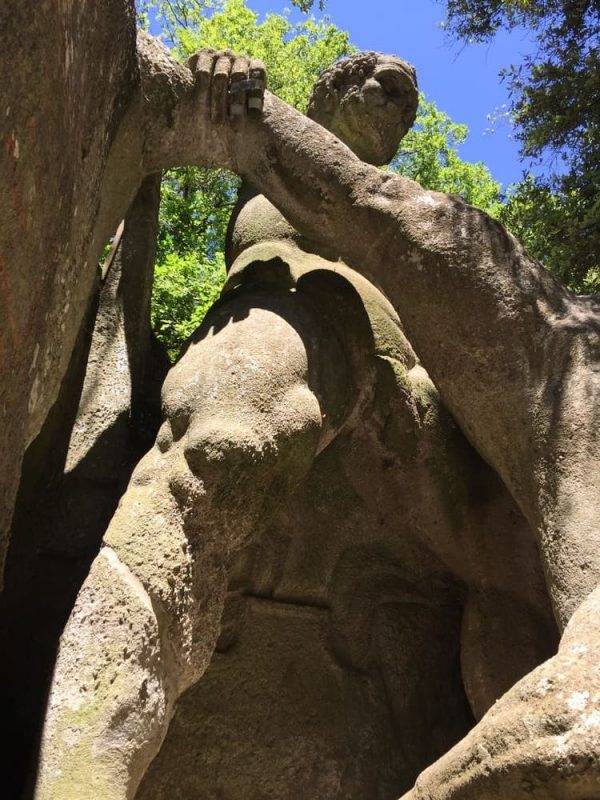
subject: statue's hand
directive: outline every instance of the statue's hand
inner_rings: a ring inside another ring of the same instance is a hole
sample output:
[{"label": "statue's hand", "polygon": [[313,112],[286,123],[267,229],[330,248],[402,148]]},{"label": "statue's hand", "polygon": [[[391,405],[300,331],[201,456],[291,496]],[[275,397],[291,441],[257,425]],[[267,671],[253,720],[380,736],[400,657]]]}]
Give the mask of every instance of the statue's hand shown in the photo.
[{"label": "statue's hand", "polygon": [[196,100],[199,107],[206,110],[206,115],[213,125],[230,124],[237,128],[248,118],[259,117],[262,111],[266,81],[265,68],[261,60],[236,55],[229,50],[217,51],[210,48],[206,48],[193,55],[188,62],[188,66],[195,78]]},{"label": "statue's hand", "polygon": [[144,168],[147,174],[185,164],[195,164],[206,167],[228,167],[235,170],[238,166],[238,150],[245,148],[252,154],[253,139],[249,134],[261,118],[265,86],[265,68],[260,60],[235,55],[230,51],[201,50],[189,59],[187,67],[175,61],[166,47],[154,37],[139,30],[137,44],[143,100]]}]

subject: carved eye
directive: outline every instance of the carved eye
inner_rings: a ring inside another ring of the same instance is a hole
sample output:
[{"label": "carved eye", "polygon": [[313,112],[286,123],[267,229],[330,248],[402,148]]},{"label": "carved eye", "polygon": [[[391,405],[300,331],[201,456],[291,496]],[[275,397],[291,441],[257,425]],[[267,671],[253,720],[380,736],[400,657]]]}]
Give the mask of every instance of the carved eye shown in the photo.
[{"label": "carved eye", "polygon": [[414,92],[414,88],[408,68],[403,68],[399,65],[390,63],[382,65],[376,68],[373,76],[380,84],[388,96],[393,100],[406,100]]},{"label": "carved eye", "polygon": [[398,73],[394,70],[383,70],[376,73],[374,77],[380,84],[387,94],[392,98],[399,98],[403,93],[403,89],[402,82]]}]

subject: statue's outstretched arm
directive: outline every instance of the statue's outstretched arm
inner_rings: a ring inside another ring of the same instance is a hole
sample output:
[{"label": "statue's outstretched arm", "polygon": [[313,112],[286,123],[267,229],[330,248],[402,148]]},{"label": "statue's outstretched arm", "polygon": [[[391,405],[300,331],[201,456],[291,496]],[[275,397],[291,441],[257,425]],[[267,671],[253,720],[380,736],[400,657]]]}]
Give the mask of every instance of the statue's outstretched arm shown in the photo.
[{"label": "statue's outstretched arm", "polygon": [[264,123],[255,126],[256,145],[239,148],[239,170],[263,192],[301,232],[338,250],[346,262],[381,286],[401,316],[407,335],[457,421],[472,443],[503,479],[538,536],[558,622],[563,627],[577,606],[600,581],[600,303],[592,298],[575,298],[496,221],[459,198],[427,191],[410,180],[362,163],[339,140],[271,95],[265,97]]}]

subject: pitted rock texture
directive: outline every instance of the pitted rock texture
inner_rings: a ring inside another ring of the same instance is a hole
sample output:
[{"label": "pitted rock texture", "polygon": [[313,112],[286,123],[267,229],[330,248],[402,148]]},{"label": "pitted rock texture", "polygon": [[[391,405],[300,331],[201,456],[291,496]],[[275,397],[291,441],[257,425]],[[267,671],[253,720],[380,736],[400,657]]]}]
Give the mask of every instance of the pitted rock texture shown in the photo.
[{"label": "pitted rock texture", "polygon": [[24,449],[38,433],[59,391],[92,294],[101,250],[117,223],[101,219],[101,197],[107,195],[106,170],[116,133],[139,85],[133,4],[127,0],[103,4],[86,0],[78,2],[5,5],[0,12],[0,27],[3,37],[0,78],[3,88],[0,118],[0,195],[3,212],[0,227],[0,560],[3,564],[11,515]]}]

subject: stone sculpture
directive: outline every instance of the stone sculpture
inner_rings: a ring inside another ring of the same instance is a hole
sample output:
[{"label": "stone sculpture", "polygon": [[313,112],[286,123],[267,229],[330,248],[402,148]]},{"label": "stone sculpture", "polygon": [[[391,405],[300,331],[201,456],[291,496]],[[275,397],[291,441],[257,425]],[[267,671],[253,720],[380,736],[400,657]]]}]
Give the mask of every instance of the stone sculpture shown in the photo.
[{"label": "stone sculpture", "polygon": [[[285,309],[290,300],[309,315],[304,340],[308,344],[309,383],[327,414],[325,436],[307,473],[278,509],[269,501],[264,533],[242,550],[229,569],[229,588],[217,651],[202,679],[181,698],[167,738],[140,788],[139,800],[206,797],[293,800],[317,797],[394,798],[410,787],[421,770],[448,749],[512,684],[554,651],[555,632],[533,535],[504,488],[458,432],[403,333],[397,316],[379,291],[316,243],[301,237],[266,199],[244,186],[230,228],[228,255],[230,266],[223,311],[214,311],[198,339],[231,324],[239,326],[238,350],[246,350],[247,305]],[[345,94],[332,91],[332,79],[377,99],[385,79],[388,91],[413,79],[403,62],[365,53],[338,64],[317,83],[309,113],[330,125],[337,117],[346,143],[374,164],[392,155],[403,127],[389,126],[389,140],[379,118],[373,129],[342,114]],[[280,382],[285,368],[267,326],[260,339],[274,354],[262,376],[267,385]],[[194,363],[209,384],[214,384],[196,356]],[[522,621],[516,636],[510,621],[516,616]]]},{"label": "stone sculpture", "polygon": [[[405,574],[394,575],[387,590],[405,604],[407,595],[423,606],[423,588],[413,575],[442,592],[411,630],[427,629],[432,614],[457,640],[457,616],[466,592],[461,646],[465,687],[476,718],[483,718],[464,739],[418,778],[407,798],[594,797],[598,786],[598,320],[592,298],[573,298],[490,219],[456,199],[424,191],[411,181],[376,171],[320,126],[297,114],[268,93],[262,116],[236,91],[236,112],[230,121],[227,111],[230,82],[262,80],[261,65],[228,55],[203,52],[191,64],[194,79],[151,43],[142,44],[141,63],[149,74],[166,119],[151,117],[143,132],[146,170],[191,160],[233,166],[276,203],[299,234],[260,197],[249,200],[238,214],[230,248],[235,256],[231,286],[164,385],[165,422],[153,449],[139,464],[65,630],[46,731],[46,748],[38,798],[133,797],[146,768],[162,742],[175,699],[205,672],[218,632],[230,557],[269,522],[269,515],[346,436],[364,436],[365,464],[388,461],[392,487],[388,492],[401,505],[411,485],[424,488],[423,516],[411,518],[405,541],[388,527],[377,542],[394,562],[411,563],[408,582]],[[320,119],[375,164],[390,156],[412,113],[413,77],[405,65],[366,56],[323,77],[312,111],[333,98],[333,116]],[[486,501],[464,503],[464,518],[453,523],[444,507],[441,475],[455,474],[474,456],[445,419],[435,389],[413,354],[393,313],[375,290],[333,261],[340,255],[348,265],[375,277],[400,313],[407,332],[453,415],[474,446],[502,478],[524,515],[525,521],[490,471],[470,486],[470,469],[457,489],[463,497],[483,492]],[[330,593],[337,656],[362,669],[374,658],[366,654],[372,624],[376,651],[379,626],[368,616],[357,633],[352,602],[361,590],[361,571],[369,557],[359,549],[345,564],[347,578]],[[459,687],[448,663],[437,686],[454,686],[452,724],[440,731],[440,753],[468,728]],[[557,655],[525,677],[488,711],[503,690],[546,655],[553,634],[538,560],[539,547],[548,593],[559,628],[567,626]],[[383,635],[379,668],[393,675],[389,642],[409,643],[404,667],[422,676],[419,659],[427,656],[427,646],[401,632],[399,640]],[[389,782],[405,781],[439,754],[420,746],[406,757],[406,770]],[[355,427],[356,410],[370,402],[376,422],[366,434]],[[327,313],[324,288],[349,311],[348,319]],[[400,730],[411,721],[411,700],[393,711]],[[518,641],[518,655],[509,653],[514,673],[508,677],[505,648]],[[294,588],[290,595],[324,591],[321,583]],[[265,218],[276,243],[264,244]],[[360,396],[366,386],[382,401]],[[456,450],[439,444],[457,437]],[[510,622],[518,614],[517,638]]]},{"label": "stone sculpture", "polygon": [[557,655],[516,684],[460,743],[419,777],[410,798],[592,796],[598,793],[598,614],[598,513],[600,472],[598,465],[599,320],[597,299],[573,296],[525,254],[517,242],[492,220],[455,198],[426,192],[411,182],[373,170],[352,157],[338,141],[308,124],[268,95],[263,123],[256,130],[254,161],[244,161],[240,170],[266,193],[302,233],[336,244],[344,259],[376,278],[401,315],[406,331],[451,411],[473,444],[501,476],[535,532],[556,620],[563,634]]},{"label": "stone sculpture", "polygon": [[[374,279],[398,310],[409,339],[463,432],[508,488],[534,534],[561,639],[558,653],[511,688],[458,744],[417,778],[408,798],[598,797],[599,709],[598,508],[600,492],[599,445],[599,325],[597,300],[572,297],[490,219],[456,199],[427,192],[409,181],[381,172],[359,160],[332,135],[266,93],[263,113],[245,114],[244,94],[236,93],[237,114],[227,117],[228,81],[260,78],[260,65],[226,55],[202,54],[188,68],[174,63],[163,48],[142,36],[135,49],[133,4],[124,0],[103,6],[85,1],[56,8],[21,5],[0,15],[7,46],[2,164],[3,216],[0,229],[0,281],[2,289],[2,492],[0,498],[2,536],[11,515],[23,449],[38,433],[64,377],[90,296],[96,262],[102,246],[128,208],[145,174],[183,163],[231,166],[266,194],[306,241],[319,241],[322,255],[342,257],[347,265]],[[204,574],[193,573],[188,551],[178,550],[182,570],[170,586],[165,575],[143,573],[143,548],[126,556],[140,578],[155,587],[153,606],[137,580],[105,550],[93,574],[119,575],[109,592],[88,583],[82,595],[94,635],[80,640],[81,648],[109,646],[108,665],[141,661],[127,674],[93,670],[88,662],[72,663],[87,691],[108,699],[139,681],[140,692],[131,714],[117,698],[113,725],[125,725],[119,761],[96,734],[103,724],[97,706],[61,734],[75,757],[94,739],[94,770],[79,772],[89,797],[131,795],[145,765],[158,746],[172,699],[208,662],[217,624],[207,624],[205,645],[192,655],[186,613],[194,591],[205,600],[199,611],[212,621],[225,593],[225,557],[209,536],[198,563]],[[304,473],[335,426],[324,425],[318,400],[311,389],[300,392],[303,417],[274,416],[286,441],[298,440],[280,462],[265,450],[256,463],[264,486],[283,496]],[[262,332],[266,319],[278,316],[282,341],[289,333],[290,385],[277,387],[281,397],[305,386],[307,349],[299,332],[308,324],[303,312],[290,308],[287,319],[261,306],[247,317]],[[256,443],[245,429],[246,446],[231,455],[232,467],[220,461],[218,430],[201,436],[216,444],[191,458],[208,458],[212,470],[234,471]],[[144,469],[153,469],[151,457],[140,466],[134,485],[110,529],[115,545],[135,494],[144,499]],[[68,764],[49,761],[45,779],[69,781]],[[347,94],[357,117],[369,108],[366,91]],[[155,635],[170,605],[176,623],[159,643]],[[206,490],[185,481],[172,483],[180,499]],[[164,491],[166,522],[178,522],[170,487]],[[147,745],[136,763],[133,754],[137,730],[147,730]],[[57,157],[54,143],[67,141],[75,159]],[[151,508],[162,504],[159,495],[137,524],[155,526]],[[493,692],[476,701],[478,681],[468,695],[483,712]],[[137,609],[132,617],[119,626],[119,612],[126,604]],[[231,514],[239,513],[240,493],[229,494]],[[477,631],[484,613],[464,616]],[[108,607],[122,632],[115,638],[110,615],[98,609]],[[177,420],[178,394],[172,382],[172,409]],[[252,503],[243,512],[258,518],[262,510]],[[170,675],[181,676],[179,686],[163,685]],[[86,694],[64,698],[75,708]],[[185,592],[197,577],[203,588]],[[213,530],[232,520],[212,519]],[[483,544],[475,563],[485,563]],[[48,195],[61,201],[48,209]]]}]

